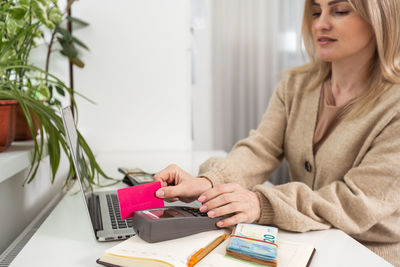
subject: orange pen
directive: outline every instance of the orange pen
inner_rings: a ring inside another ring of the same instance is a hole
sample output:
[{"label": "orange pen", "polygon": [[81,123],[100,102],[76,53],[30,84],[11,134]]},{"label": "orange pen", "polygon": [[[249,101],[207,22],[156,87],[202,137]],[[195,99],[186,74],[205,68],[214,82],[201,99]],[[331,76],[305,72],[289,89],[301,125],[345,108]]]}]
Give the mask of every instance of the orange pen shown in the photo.
[{"label": "orange pen", "polygon": [[226,239],[226,234],[223,234],[217,238],[207,246],[204,248],[202,248],[192,255],[187,264],[188,267],[191,267],[198,263],[199,261],[207,255],[220,244]]}]

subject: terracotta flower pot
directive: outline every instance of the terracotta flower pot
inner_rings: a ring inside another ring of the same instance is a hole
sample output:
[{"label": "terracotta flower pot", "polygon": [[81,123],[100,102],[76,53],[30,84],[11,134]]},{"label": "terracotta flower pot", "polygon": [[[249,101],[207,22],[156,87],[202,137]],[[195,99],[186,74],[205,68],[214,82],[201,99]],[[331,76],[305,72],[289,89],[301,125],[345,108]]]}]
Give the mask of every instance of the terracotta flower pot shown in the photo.
[{"label": "terracotta flower pot", "polygon": [[[32,136],[24,113],[20,105],[17,105],[16,110],[16,126],[15,141],[19,141],[32,140]],[[36,119],[32,115],[32,117],[36,132],[38,131],[39,125]]]},{"label": "terracotta flower pot", "polygon": [[16,115],[16,107],[18,102],[14,100],[0,100],[0,152],[1,152],[8,148],[14,139],[15,135]]}]

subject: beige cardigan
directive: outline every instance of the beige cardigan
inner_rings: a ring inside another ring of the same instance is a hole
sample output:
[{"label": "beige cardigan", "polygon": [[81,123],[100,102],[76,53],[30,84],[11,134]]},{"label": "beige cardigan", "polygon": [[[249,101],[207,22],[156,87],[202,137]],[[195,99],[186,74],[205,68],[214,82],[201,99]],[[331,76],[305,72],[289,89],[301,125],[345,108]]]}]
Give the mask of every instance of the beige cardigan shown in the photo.
[{"label": "beige cardigan", "polygon": [[[334,227],[344,231],[396,266],[400,266],[400,86],[393,86],[381,97],[375,107],[366,115],[353,120],[342,120],[321,146],[314,157],[312,144],[319,104],[320,90],[305,91],[305,89],[311,78],[309,74],[290,75],[280,82],[271,99],[268,108],[257,129],[251,131],[249,137],[238,142],[226,158],[212,158],[201,165],[199,175],[209,178],[214,186],[223,183],[238,183],[258,193],[261,204],[261,216],[258,223],[275,225],[282,229],[300,232],[327,229]],[[284,156],[287,160],[290,172],[291,182],[273,188],[262,185],[279,165]]]}]

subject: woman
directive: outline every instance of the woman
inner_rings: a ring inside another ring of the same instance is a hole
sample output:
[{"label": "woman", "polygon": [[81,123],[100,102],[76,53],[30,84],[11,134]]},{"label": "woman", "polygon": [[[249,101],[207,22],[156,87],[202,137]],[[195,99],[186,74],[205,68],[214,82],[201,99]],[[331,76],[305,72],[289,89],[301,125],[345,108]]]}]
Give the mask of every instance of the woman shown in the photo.
[{"label": "woman", "polygon": [[[282,229],[301,232],[333,228],[341,229],[396,266],[400,266],[400,184],[400,15],[400,0],[367,1],[363,0],[306,0],[303,21],[302,34],[310,59],[309,64],[291,70],[277,87],[261,122],[257,129],[250,132],[249,137],[238,142],[226,158],[212,158],[200,166],[199,177],[195,178],[173,164],[157,174],[156,178],[163,181],[165,186],[157,191],[157,196],[170,199],[192,200],[196,198],[202,203],[201,211],[207,211],[210,218],[231,213],[235,215],[218,222],[217,226],[226,227],[242,222],[275,225]],[[284,157],[288,160],[292,182],[273,187],[263,185]]]}]

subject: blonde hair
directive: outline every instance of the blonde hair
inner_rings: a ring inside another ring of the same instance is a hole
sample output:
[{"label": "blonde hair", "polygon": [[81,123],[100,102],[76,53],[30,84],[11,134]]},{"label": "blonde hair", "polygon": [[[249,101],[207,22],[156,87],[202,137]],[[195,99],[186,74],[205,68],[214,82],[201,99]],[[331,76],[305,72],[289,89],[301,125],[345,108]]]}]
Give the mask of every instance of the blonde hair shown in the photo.
[{"label": "blonde hair", "polygon": [[[348,0],[354,11],[362,17],[365,21],[371,25],[375,35],[376,45],[377,49],[370,65],[369,74],[369,88],[361,95],[355,99],[347,106],[351,107],[348,113],[349,117],[353,118],[370,110],[382,94],[394,84],[400,84],[400,0]],[[311,61],[308,64],[288,70],[290,74],[310,73],[315,77],[308,87],[311,90],[318,88],[330,75],[331,69],[331,63],[323,61],[317,58],[311,28],[313,18],[312,13],[312,6],[314,0],[305,0],[302,28],[302,37],[308,55]]]}]

